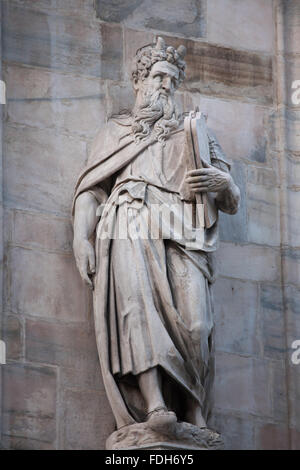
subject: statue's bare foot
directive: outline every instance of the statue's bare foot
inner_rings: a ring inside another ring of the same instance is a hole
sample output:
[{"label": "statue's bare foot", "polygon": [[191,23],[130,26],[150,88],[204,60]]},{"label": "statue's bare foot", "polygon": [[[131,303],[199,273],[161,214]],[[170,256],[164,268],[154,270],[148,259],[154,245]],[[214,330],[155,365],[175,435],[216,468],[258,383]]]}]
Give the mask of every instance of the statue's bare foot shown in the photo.
[{"label": "statue's bare foot", "polygon": [[160,407],[148,413],[147,423],[148,427],[154,431],[165,433],[171,430],[172,426],[177,422],[177,418],[175,412],[169,411],[164,407]]}]

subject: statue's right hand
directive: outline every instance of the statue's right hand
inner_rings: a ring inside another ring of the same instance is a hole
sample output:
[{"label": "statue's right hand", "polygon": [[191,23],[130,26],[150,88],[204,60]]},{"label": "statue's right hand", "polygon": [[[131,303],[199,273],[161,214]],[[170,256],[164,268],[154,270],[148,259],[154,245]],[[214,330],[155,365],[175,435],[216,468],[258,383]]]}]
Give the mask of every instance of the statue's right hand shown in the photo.
[{"label": "statue's right hand", "polygon": [[94,249],[92,245],[88,240],[84,239],[74,239],[73,244],[73,248],[77,266],[81,276],[84,282],[93,290],[93,283],[90,275],[95,273],[95,253]]}]

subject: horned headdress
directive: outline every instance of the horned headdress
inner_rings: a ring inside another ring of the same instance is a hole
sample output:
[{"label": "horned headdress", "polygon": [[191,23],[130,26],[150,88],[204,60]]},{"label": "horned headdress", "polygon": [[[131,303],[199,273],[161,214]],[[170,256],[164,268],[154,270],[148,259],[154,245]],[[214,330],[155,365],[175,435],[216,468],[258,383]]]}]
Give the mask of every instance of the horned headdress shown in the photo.
[{"label": "horned headdress", "polygon": [[159,61],[167,61],[175,65],[179,70],[179,76],[178,85],[185,79],[185,70],[186,64],[184,60],[186,52],[185,46],[181,45],[176,49],[171,46],[167,46],[163,38],[158,36],[156,44],[147,45],[137,50],[136,55],[133,62],[132,75],[133,80],[145,79],[148,75],[152,66]]}]

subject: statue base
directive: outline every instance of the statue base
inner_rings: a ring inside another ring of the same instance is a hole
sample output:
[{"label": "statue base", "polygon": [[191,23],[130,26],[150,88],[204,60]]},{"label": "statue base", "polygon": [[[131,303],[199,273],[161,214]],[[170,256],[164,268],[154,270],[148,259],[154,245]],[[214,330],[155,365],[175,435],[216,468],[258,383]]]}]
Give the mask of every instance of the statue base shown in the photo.
[{"label": "statue base", "polygon": [[200,428],[191,424],[183,422],[177,422],[165,430],[158,432],[151,429],[146,422],[132,425],[126,426],[114,432],[106,441],[106,450],[189,450],[193,451],[198,450],[220,450],[224,448],[223,440],[220,435],[216,432],[207,428]]}]

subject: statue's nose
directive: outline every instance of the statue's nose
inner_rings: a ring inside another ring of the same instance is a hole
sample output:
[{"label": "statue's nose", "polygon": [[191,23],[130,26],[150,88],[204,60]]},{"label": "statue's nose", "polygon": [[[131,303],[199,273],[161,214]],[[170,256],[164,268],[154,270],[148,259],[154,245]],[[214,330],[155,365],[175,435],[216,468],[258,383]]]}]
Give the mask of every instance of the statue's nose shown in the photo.
[{"label": "statue's nose", "polygon": [[165,91],[169,92],[171,88],[171,78],[169,77],[165,77],[163,83],[162,87]]}]

